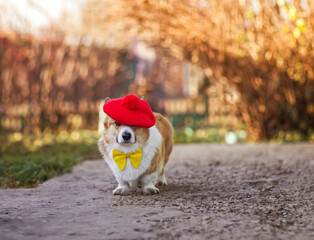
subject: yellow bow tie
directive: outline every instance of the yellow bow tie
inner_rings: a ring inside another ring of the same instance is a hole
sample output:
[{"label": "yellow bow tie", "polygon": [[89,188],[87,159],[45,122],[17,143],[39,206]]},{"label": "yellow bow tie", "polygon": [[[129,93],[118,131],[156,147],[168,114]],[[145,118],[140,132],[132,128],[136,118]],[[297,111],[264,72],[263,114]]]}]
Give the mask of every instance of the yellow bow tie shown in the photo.
[{"label": "yellow bow tie", "polygon": [[140,163],[142,156],[142,150],[140,147],[138,150],[132,153],[126,154],[117,150],[113,149],[112,156],[113,154],[113,158],[116,163],[121,171],[126,167],[127,159],[125,158],[129,157],[130,159],[130,161],[133,167],[137,169]]}]

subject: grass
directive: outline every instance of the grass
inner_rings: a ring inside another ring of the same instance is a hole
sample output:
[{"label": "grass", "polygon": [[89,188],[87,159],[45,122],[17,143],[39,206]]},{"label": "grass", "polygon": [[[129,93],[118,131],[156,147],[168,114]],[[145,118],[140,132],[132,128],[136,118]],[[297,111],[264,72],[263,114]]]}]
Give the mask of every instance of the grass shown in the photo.
[{"label": "grass", "polygon": [[73,166],[86,159],[91,159],[100,158],[97,147],[97,133],[89,131],[78,131],[71,133],[62,132],[56,136],[45,134],[39,136],[22,135],[17,133],[5,135],[0,137],[0,187],[5,188],[34,187],[43,182],[53,177],[70,172]]},{"label": "grass", "polygon": [[[101,158],[97,147],[98,133],[94,131],[81,130],[69,133],[62,130],[58,135],[53,135],[49,133],[44,133],[40,136],[28,135],[23,135],[19,133],[0,135],[0,188],[21,188],[34,187],[47,180],[56,176],[71,172],[72,167],[86,159],[97,159]],[[175,130],[174,141],[176,143],[225,142],[224,136],[228,131],[222,128],[205,128],[194,130],[187,126],[185,129]],[[281,133],[270,142],[297,142],[303,139],[298,134],[288,132],[286,133]],[[235,131],[238,138],[238,142],[247,142],[246,131]],[[314,142],[314,132],[308,141]]]},{"label": "grass", "polygon": [[[98,133],[94,131],[82,130],[70,132],[62,131],[56,135],[48,133],[44,133],[39,136],[31,135],[23,135],[20,133],[5,134],[0,136],[0,188],[23,188],[34,187],[43,182],[51,178],[70,172],[74,166],[86,159],[97,159],[101,158],[97,147]],[[180,132],[176,131],[174,139],[176,143],[215,141],[222,141],[215,131],[214,138],[208,138],[211,133],[201,132],[200,136],[197,136],[198,132],[192,136],[190,131]]]},{"label": "grass", "polygon": [[[183,129],[175,129],[174,136],[174,142],[177,143],[225,143],[225,135],[229,132],[227,129],[223,128],[208,127],[200,128],[195,130],[191,127],[187,127]],[[237,137],[237,140],[239,143],[248,142],[247,135],[246,131],[242,130],[238,130],[240,131],[234,131],[234,133]]]}]

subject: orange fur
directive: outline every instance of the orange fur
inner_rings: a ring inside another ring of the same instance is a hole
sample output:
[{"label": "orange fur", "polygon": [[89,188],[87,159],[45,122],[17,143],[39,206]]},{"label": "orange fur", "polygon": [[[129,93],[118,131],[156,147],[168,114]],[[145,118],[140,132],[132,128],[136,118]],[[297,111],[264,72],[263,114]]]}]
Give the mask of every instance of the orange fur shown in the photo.
[{"label": "orange fur", "polygon": [[159,170],[159,174],[162,175],[164,174],[164,170],[165,166],[167,163],[173,147],[173,128],[171,124],[167,118],[158,113],[154,113],[156,120],[156,126],[158,130],[162,136],[163,140],[159,150],[158,152],[153,159],[150,168],[144,173],[147,175]]}]

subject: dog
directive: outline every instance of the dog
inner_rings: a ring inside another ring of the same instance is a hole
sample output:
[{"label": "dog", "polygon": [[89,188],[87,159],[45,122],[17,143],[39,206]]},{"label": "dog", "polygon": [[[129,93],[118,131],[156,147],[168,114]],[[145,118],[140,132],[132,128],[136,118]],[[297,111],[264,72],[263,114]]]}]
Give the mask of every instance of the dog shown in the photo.
[{"label": "dog", "polygon": [[152,112],[147,102],[138,98],[134,95],[128,95],[121,99],[106,99],[105,103],[103,107],[105,114],[103,118],[103,130],[98,145],[99,150],[112,171],[118,182],[118,186],[113,191],[113,195],[128,195],[132,187],[140,187],[145,195],[151,195],[159,193],[158,185],[167,185],[165,174],[165,167],[168,161],[173,148],[173,128],[169,120],[160,114]]}]

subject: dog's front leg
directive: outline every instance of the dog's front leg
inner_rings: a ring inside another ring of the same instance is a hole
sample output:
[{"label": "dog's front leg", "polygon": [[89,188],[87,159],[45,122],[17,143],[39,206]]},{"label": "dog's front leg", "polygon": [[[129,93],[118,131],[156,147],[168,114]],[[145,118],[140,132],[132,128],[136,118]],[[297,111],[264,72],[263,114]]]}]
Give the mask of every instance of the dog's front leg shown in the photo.
[{"label": "dog's front leg", "polygon": [[113,194],[116,195],[125,195],[129,194],[130,189],[129,188],[128,183],[119,178],[116,178],[119,184],[117,188],[113,190]]},{"label": "dog's front leg", "polygon": [[157,172],[155,172],[153,173],[148,175],[144,175],[141,180],[142,185],[142,189],[143,193],[147,195],[151,195],[159,193],[159,189],[155,187],[156,182],[157,184],[158,177]]}]

